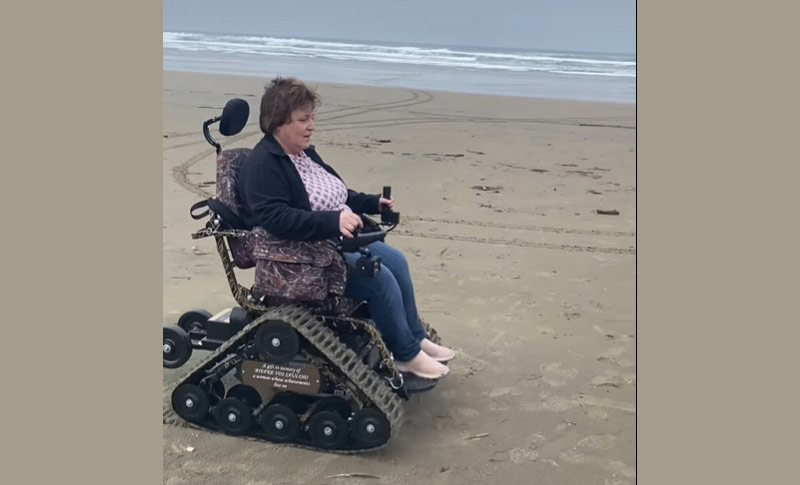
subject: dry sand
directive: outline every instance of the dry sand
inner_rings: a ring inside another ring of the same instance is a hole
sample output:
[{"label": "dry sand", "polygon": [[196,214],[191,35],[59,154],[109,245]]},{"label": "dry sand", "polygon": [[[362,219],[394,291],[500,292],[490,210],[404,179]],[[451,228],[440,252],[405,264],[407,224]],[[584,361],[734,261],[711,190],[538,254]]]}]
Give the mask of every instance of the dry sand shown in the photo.
[{"label": "dry sand", "polygon": [[[635,106],[456,94],[418,90],[319,85],[324,104],[318,110],[315,146],[353,189],[375,193],[390,184],[402,224],[386,240],[406,253],[412,269],[420,312],[459,353],[450,375],[429,393],[415,396],[407,403],[405,427],[382,451],[356,456],[342,456],[259,443],[177,426],[163,427],[164,482],[171,485],[216,483],[251,484],[554,483],[635,484],[636,350],[635,305]],[[203,120],[219,114],[225,100],[237,96],[250,101],[252,112],[247,128],[223,146],[252,147],[261,136],[257,124],[258,102],[265,79],[166,72],[164,76],[163,227],[164,323],[174,323],[184,310],[203,307],[213,313],[234,305],[212,240],[193,241],[188,234],[202,226],[188,216],[189,205],[214,191],[214,155],[199,131]],[[165,388],[183,371],[164,371]],[[372,475],[377,478],[327,478],[347,473]],[[618,210],[620,215],[598,215],[596,209]]]}]

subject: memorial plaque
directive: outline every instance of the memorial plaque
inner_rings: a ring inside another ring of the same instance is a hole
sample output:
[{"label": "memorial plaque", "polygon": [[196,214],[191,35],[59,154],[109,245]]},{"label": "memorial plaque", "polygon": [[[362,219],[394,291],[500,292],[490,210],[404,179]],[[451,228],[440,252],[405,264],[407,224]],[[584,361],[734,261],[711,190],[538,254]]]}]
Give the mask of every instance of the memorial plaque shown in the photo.
[{"label": "memorial plaque", "polygon": [[265,402],[270,400],[275,394],[286,391],[302,394],[316,394],[322,385],[320,371],[314,366],[294,363],[278,364],[247,360],[242,363],[240,377],[243,384],[253,387],[257,390]]}]

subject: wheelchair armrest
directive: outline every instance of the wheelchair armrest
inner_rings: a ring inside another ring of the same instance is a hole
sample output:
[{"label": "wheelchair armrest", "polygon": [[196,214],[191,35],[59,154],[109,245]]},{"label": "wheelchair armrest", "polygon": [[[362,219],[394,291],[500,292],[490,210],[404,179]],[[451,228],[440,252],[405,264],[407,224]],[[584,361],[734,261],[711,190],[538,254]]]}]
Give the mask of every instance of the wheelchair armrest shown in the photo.
[{"label": "wheelchair armrest", "polygon": [[376,241],[385,241],[386,231],[382,230],[367,232],[359,232],[352,238],[340,237],[339,245],[342,252],[356,252],[357,249]]}]

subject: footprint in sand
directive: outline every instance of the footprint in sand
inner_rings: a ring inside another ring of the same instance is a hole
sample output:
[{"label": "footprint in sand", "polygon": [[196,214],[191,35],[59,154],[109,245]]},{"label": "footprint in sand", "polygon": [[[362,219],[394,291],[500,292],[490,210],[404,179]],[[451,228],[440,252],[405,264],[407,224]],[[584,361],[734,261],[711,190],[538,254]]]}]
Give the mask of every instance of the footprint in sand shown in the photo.
[{"label": "footprint in sand", "polygon": [[509,460],[513,463],[518,464],[535,461],[538,458],[539,454],[537,450],[532,448],[524,447],[512,449],[509,453]]},{"label": "footprint in sand", "polygon": [[545,437],[539,433],[535,433],[525,440],[526,444],[524,446],[515,448],[509,451],[509,460],[513,463],[517,464],[534,461],[538,458],[539,454],[537,448],[541,443],[545,441]]},{"label": "footprint in sand", "polygon": [[607,421],[609,416],[607,412],[602,409],[594,407],[589,407],[587,411],[588,416],[599,421]]},{"label": "footprint in sand", "polygon": [[476,418],[480,416],[480,414],[478,410],[467,408],[451,408],[451,414],[457,417],[469,419]]},{"label": "footprint in sand", "polygon": [[613,447],[616,440],[616,437],[612,435],[590,435],[578,441],[577,447],[579,447],[597,450],[607,450]]},{"label": "footprint in sand", "polygon": [[501,387],[503,388],[498,388],[491,391],[488,394],[489,397],[494,398],[511,393],[512,392],[514,388],[512,387]]},{"label": "footprint in sand", "polygon": [[565,385],[570,380],[576,377],[578,373],[577,369],[561,369],[561,363],[552,363],[550,364],[544,364],[540,366],[543,381],[554,387],[560,387]]},{"label": "footprint in sand", "polygon": [[632,380],[630,376],[624,377],[618,372],[611,370],[607,370],[591,379],[591,384],[596,387],[613,387],[617,388],[632,384],[635,382],[635,376]]},{"label": "footprint in sand", "polygon": [[635,478],[636,474],[635,469],[620,461],[615,460],[607,462],[603,458],[585,455],[572,449],[564,452],[559,455],[559,460],[565,463],[580,465],[588,465],[600,467],[617,475],[621,475],[627,478]]},{"label": "footprint in sand", "polygon": [[539,412],[544,411],[557,412],[561,412],[576,408],[580,406],[579,402],[573,398],[568,398],[560,396],[552,396],[543,399],[541,402],[522,402],[520,405],[520,409],[526,411]]}]

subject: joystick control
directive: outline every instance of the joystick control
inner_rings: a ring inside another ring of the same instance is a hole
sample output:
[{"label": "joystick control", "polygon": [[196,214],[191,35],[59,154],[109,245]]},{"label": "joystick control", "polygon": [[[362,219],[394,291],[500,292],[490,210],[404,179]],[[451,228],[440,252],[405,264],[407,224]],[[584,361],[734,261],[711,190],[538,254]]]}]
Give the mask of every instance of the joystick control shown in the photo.
[{"label": "joystick control", "polygon": [[[381,211],[381,223],[387,225],[395,225],[399,223],[399,213],[395,212],[388,208],[388,206],[384,206]],[[383,186],[383,192],[382,197],[386,199],[391,199],[391,186]]]}]

